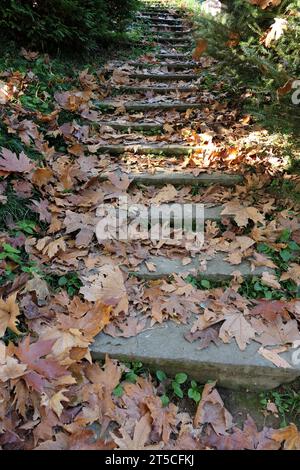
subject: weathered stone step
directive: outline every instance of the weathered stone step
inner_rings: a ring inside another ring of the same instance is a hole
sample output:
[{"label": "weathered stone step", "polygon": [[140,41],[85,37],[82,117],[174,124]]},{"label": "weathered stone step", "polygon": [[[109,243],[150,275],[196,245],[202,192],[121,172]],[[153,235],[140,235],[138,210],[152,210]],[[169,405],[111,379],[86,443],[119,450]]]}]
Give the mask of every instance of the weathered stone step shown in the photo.
[{"label": "weathered stone step", "polygon": [[175,35],[172,37],[180,37],[184,36],[191,37],[188,35],[192,35],[195,30],[193,29],[183,29],[179,31],[173,31],[175,30],[170,31],[166,31],[162,30],[161,29],[156,27],[157,28],[150,28],[150,32],[154,34],[156,34],[161,37],[167,37],[173,35]]},{"label": "weathered stone step", "polygon": [[143,131],[152,131],[156,130],[159,131],[163,130],[163,124],[154,122],[133,122],[129,121],[125,122],[113,121],[101,121],[96,123],[97,125],[104,126],[108,126],[114,128],[112,129],[121,130],[126,130],[130,129],[138,131],[140,130]]},{"label": "weathered stone step", "polygon": [[193,152],[198,150],[200,151],[204,148],[200,146],[189,146],[173,144],[172,145],[164,144],[166,145],[148,144],[136,144],[132,145],[128,144],[122,145],[106,145],[104,144],[98,147],[98,152],[105,152],[109,153],[113,155],[119,155],[127,152],[131,152],[137,154],[145,154],[166,155],[177,156],[184,155],[188,155]]},{"label": "weathered stone step", "polygon": [[141,14],[146,15],[156,15],[170,17],[170,16],[178,18],[182,12],[179,10],[171,10],[169,11],[164,9],[156,8],[151,8],[149,9],[144,9],[140,11]]},{"label": "weathered stone step", "polygon": [[[138,184],[158,186],[162,186],[167,184],[171,184],[175,186],[182,186],[197,185],[202,186],[219,185],[228,187],[243,183],[243,175],[220,173],[216,172],[212,173],[201,173],[197,176],[190,173],[162,172],[163,171],[152,174],[150,173],[134,173],[128,174],[129,178],[133,183]],[[109,175],[104,173],[99,176],[99,181],[105,181],[109,179]]]},{"label": "weathered stone step", "polygon": [[188,273],[190,272],[202,279],[206,279],[210,281],[224,281],[232,279],[232,276],[235,271],[239,271],[244,278],[250,278],[253,276],[259,276],[266,271],[274,274],[274,271],[264,267],[256,267],[252,272],[249,261],[245,261],[238,265],[233,265],[224,260],[227,254],[221,253],[216,253],[212,259],[207,261],[207,267],[206,271],[202,271],[199,259],[194,258],[192,262],[184,266],[181,261],[181,259],[169,258],[162,256],[151,256],[146,261],[156,266],[156,272],[149,271],[145,263],[139,266],[139,270],[131,271],[130,272],[140,279],[156,279],[167,278],[175,274]]},{"label": "weathered stone step", "polygon": [[191,58],[191,54],[187,53],[160,53],[155,55],[157,56],[155,57],[162,59],[171,59],[180,60],[189,59]]},{"label": "weathered stone step", "polygon": [[168,86],[164,87],[154,86],[121,86],[113,89],[119,92],[136,93],[141,93],[154,92],[164,94],[172,92],[184,92],[188,93],[195,92],[199,91],[200,87],[201,86]]},{"label": "weathered stone step", "polygon": [[[99,334],[90,348],[93,360],[101,360],[107,355],[125,362],[140,361],[154,373],[158,370],[164,370],[171,378],[180,371],[184,371],[191,378],[202,384],[210,380],[217,380],[219,386],[233,389],[266,390],[274,388],[284,383],[288,383],[300,376],[300,366],[296,365],[291,369],[278,368],[258,354],[259,345],[254,341],[250,343],[244,351],[240,350],[233,339],[229,345],[221,342],[219,346],[212,344],[207,348],[201,350],[197,349],[197,342],[191,343],[184,339],[184,335],[190,331],[191,323],[187,325],[178,324],[169,321],[145,330],[136,336],[125,338],[120,337],[114,338],[103,333]],[[292,352],[288,351],[280,355],[292,365]]]},{"label": "weathered stone step", "polygon": [[130,75],[130,78],[134,79],[145,80],[166,81],[188,81],[197,80],[200,76],[196,74],[186,73],[188,74],[172,73],[168,73],[158,74],[152,73],[154,74],[148,73],[134,73]]},{"label": "weathered stone step", "polygon": [[141,15],[136,18],[143,21],[150,21],[153,23],[159,24],[161,23],[165,24],[182,25],[184,24],[184,20],[179,18],[172,18],[163,16],[155,15]]},{"label": "weathered stone step", "polygon": [[165,30],[172,32],[179,32],[184,31],[186,30],[186,26],[183,24],[179,25],[167,24],[159,24],[153,23],[153,25],[150,24],[150,27],[154,30],[164,31]]},{"label": "weathered stone step", "polygon": [[166,67],[171,70],[182,70],[194,68],[200,65],[193,61],[183,62],[171,62],[173,63],[165,62],[145,62],[133,61],[128,63],[130,64],[128,65],[134,66],[140,68],[148,68],[160,66],[158,67]]},{"label": "weathered stone step", "polygon": [[[177,102],[169,102],[171,103],[163,102],[144,103],[140,102],[129,102],[122,104],[128,112],[140,111],[159,110],[165,111],[166,110],[171,110],[175,109],[179,111],[185,111],[188,109],[199,109],[203,108],[203,104],[199,103]],[[118,109],[121,105],[120,103],[106,100],[108,101],[104,101],[95,103],[96,107],[108,109]]]},{"label": "weathered stone step", "polygon": [[177,47],[181,47],[182,48],[192,46],[190,45],[194,43],[194,39],[192,37],[188,37],[185,39],[181,37],[166,37],[158,35],[154,35],[156,36],[153,36],[153,41],[159,43],[167,44],[170,43],[173,45],[175,44]]}]

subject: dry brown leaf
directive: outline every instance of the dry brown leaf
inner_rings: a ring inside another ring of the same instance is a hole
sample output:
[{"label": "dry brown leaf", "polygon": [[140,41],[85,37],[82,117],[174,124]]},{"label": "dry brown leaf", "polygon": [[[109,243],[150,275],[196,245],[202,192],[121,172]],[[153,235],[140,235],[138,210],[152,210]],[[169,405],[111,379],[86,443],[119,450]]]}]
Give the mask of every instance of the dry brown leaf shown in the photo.
[{"label": "dry brown leaf", "polygon": [[231,338],[234,337],[240,349],[243,350],[245,349],[250,340],[255,338],[256,331],[253,328],[247,321],[242,313],[238,312],[233,312],[225,316],[225,321],[220,329],[219,336],[224,343],[229,343]]},{"label": "dry brown leaf", "polygon": [[0,337],[3,337],[7,328],[10,328],[15,334],[20,334],[20,332],[16,326],[18,322],[18,317],[20,314],[19,308],[17,302],[16,304],[16,299],[17,293],[14,293],[5,300],[0,299]]},{"label": "dry brown leaf", "polygon": [[208,42],[204,39],[198,39],[196,45],[195,49],[193,51],[192,56],[193,60],[197,61],[201,58],[202,54],[206,51],[208,46]]},{"label": "dry brown leaf", "polygon": [[200,401],[195,415],[194,422],[194,426],[197,427],[204,424],[209,423],[217,434],[226,435],[228,430],[232,427],[232,417],[230,413],[225,409],[224,404],[217,390],[214,388],[216,383],[214,382],[205,385],[202,395],[201,401]]},{"label": "dry brown leaf", "polygon": [[287,450],[300,450],[300,434],[295,424],[291,423],[290,425],[282,429],[274,431],[272,434],[272,439],[278,442],[284,442],[284,449]]},{"label": "dry brown leaf", "polygon": [[263,272],[262,275],[261,279],[261,283],[269,287],[276,289],[281,289],[281,286],[277,279],[275,275],[268,272]]},{"label": "dry brown leaf", "polygon": [[162,449],[163,445],[157,445],[153,446],[149,445],[147,447],[146,443],[148,440],[152,429],[151,424],[151,418],[149,413],[146,413],[137,423],[135,427],[133,437],[131,438],[127,431],[121,427],[119,431],[122,435],[122,438],[117,437],[115,434],[111,433],[112,438],[121,450],[149,450]]},{"label": "dry brown leaf", "polygon": [[279,356],[279,354],[275,351],[277,350],[269,350],[265,348],[261,347],[260,347],[258,351],[258,353],[278,367],[285,368],[292,368],[292,367],[286,360]]}]

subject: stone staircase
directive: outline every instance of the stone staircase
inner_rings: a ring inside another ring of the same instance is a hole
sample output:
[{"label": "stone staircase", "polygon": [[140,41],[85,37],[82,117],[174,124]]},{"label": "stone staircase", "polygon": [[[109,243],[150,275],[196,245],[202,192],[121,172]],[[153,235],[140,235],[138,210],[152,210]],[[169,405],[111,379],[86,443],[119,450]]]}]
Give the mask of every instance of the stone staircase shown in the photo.
[{"label": "stone staircase", "polygon": [[[130,133],[144,131],[163,132],[163,123],[156,119],[154,112],[161,113],[169,110],[184,111],[201,108],[203,104],[197,100],[197,91],[201,86],[201,68],[191,58],[193,25],[180,9],[169,7],[169,2],[161,2],[145,4],[145,8],[137,16],[137,22],[148,27],[159,49],[155,57],[155,63],[145,63],[138,61],[132,61],[128,64],[136,70],[130,74],[130,85],[117,85],[112,89],[114,96],[123,97],[124,113],[143,113],[143,119],[134,122],[122,120],[122,113],[115,121],[111,116],[102,123],[115,129]],[[300,375],[300,367],[289,369],[277,368],[257,354],[258,345],[254,342],[244,351],[240,351],[234,342],[218,346],[212,345],[201,351],[184,339],[184,334],[189,331],[189,325],[178,325],[172,322],[155,326],[131,338],[113,338],[103,333],[98,336],[91,348],[93,360],[101,359],[107,354],[125,361],[139,360],[155,369],[164,369],[171,373],[179,371],[187,372],[194,378],[203,382],[209,380],[218,380],[219,385],[232,388],[239,387],[268,389],[293,380]],[[180,259],[154,256],[132,273],[143,279],[159,279],[168,277],[175,273],[194,273],[209,280],[220,281],[230,279],[234,271],[239,270],[244,277],[259,276],[267,268],[258,267],[252,272],[249,261],[235,267],[224,259],[226,255],[218,254],[207,262],[206,272],[201,271],[199,259],[195,258],[187,265],[183,266]],[[243,175],[218,172],[201,173],[197,176],[186,171],[179,172],[166,170],[153,173],[140,173],[134,172],[128,176],[134,184],[161,186],[168,184],[179,186],[191,185],[206,186],[214,184],[227,187],[242,183]],[[108,145],[101,146],[98,151],[116,155],[120,158],[127,153],[158,155],[175,157],[189,154],[199,148],[186,142],[176,143],[143,143],[141,134],[141,143]],[[205,219],[220,221],[222,205],[212,208],[205,208]],[[182,100],[174,101],[168,94],[177,91],[195,94],[195,101]],[[114,110],[120,107],[120,101],[110,98],[96,104],[101,109]],[[141,95],[149,92],[161,98],[159,101],[143,102]],[[156,267],[155,272],[148,270],[149,262]],[[281,356],[290,361],[290,352]],[[109,176],[104,174],[101,177],[104,182]],[[131,94],[140,98],[130,99]]]}]

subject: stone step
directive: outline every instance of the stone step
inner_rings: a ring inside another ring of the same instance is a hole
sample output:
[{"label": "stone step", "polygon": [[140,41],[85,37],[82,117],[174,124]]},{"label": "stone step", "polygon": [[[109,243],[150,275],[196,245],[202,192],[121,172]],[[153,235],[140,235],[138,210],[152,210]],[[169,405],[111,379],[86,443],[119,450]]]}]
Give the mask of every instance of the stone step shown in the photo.
[{"label": "stone step", "polygon": [[199,151],[203,150],[203,146],[190,146],[175,144],[170,145],[166,144],[165,145],[149,144],[132,144],[134,145],[127,144],[123,145],[103,144],[98,149],[98,153],[102,152],[111,154],[112,155],[119,155],[128,152],[139,154],[169,155],[172,156],[188,155],[193,152],[198,150]]},{"label": "stone step", "polygon": [[97,125],[104,126],[108,126],[114,128],[112,129],[121,130],[126,130],[130,129],[134,131],[162,131],[163,129],[163,124],[154,122],[135,122],[127,121],[129,122],[109,121],[101,121],[96,123]]},{"label": "stone step", "polygon": [[128,63],[130,64],[128,65],[134,66],[140,68],[145,68],[158,67],[156,66],[162,67],[166,67],[171,70],[182,70],[194,68],[200,65],[193,61],[183,62],[171,62],[173,63],[165,62],[145,62],[133,61]]},{"label": "stone step", "polygon": [[130,78],[134,79],[143,80],[167,81],[190,81],[199,79],[200,76],[196,74],[186,73],[188,74],[174,73],[153,74],[149,73],[132,73],[134,74],[130,74]]},{"label": "stone step", "polygon": [[[149,173],[134,173],[128,174],[129,179],[136,184],[159,186],[170,184],[177,186],[190,186],[196,185],[200,186],[219,185],[228,187],[243,183],[243,176],[236,174],[230,174],[214,172],[215,173],[200,173],[197,177],[191,173],[177,172],[157,172],[153,174]],[[99,181],[105,181],[109,179],[109,175],[104,173],[99,176]]]},{"label": "stone step", "polygon": [[182,59],[182,60],[191,58],[191,54],[187,53],[158,53],[160,54],[156,54],[156,58],[164,59],[173,59],[178,60]]},{"label": "stone step", "polygon": [[136,93],[147,93],[152,92],[164,94],[172,92],[185,92],[187,93],[198,92],[200,88],[200,86],[168,86],[164,87],[154,86],[120,86],[113,89],[119,92]]},{"label": "stone step", "polygon": [[151,29],[156,30],[163,31],[165,30],[171,32],[181,32],[186,31],[186,27],[184,24],[180,25],[166,24],[157,24],[155,23],[151,26],[150,24]]},{"label": "stone step", "polygon": [[172,37],[180,37],[185,36],[190,37],[193,33],[196,30],[192,29],[183,29],[180,31],[166,31],[162,30],[159,28],[150,28],[150,32],[154,35],[156,34],[158,36],[163,37],[167,37],[171,35],[175,35]]},{"label": "stone step", "polygon": [[162,16],[156,15],[152,16],[148,15],[141,15],[136,18],[137,19],[144,21],[150,21],[153,23],[159,24],[161,23],[165,24],[182,25],[184,24],[184,20],[179,18],[173,18]]},{"label": "stone step", "polygon": [[[171,103],[163,102],[144,103],[138,102],[127,102],[122,104],[128,112],[157,110],[161,110],[163,111],[168,110],[172,110],[174,109],[180,111],[185,111],[188,109],[199,109],[203,108],[203,104],[199,103],[177,102],[169,102]],[[95,102],[95,106],[101,109],[105,108],[106,109],[118,109],[121,105],[120,103],[106,100],[108,101]]]},{"label": "stone step", "polygon": [[[282,384],[291,382],[300,376],[300,366],[296,365],[291,369],[278,368],[257,353],[260,345],[253,341],[248,345],[245,351],[241,351],[233,340],[228,345],[221,342],[219,346],[211,345],[207,348],[201,350],[197,349],[197,342],[191,343],[184,339],[184,335],[190,331],[191,323],[184,325],[169,321],[145,330],[136,336],[125,338],[120,337],[114,338],[103,333],[99,334],[90,348],[93,360],[102,360],[107,355],[125,362],[140,361],[154,373],[158,370],[164,370],[171,378],[180,371],[187,373],[189,377],[203,384],[210,380],[217,381],[219,386],[232,389],[269,390],[277,387]],[[292,352],[288,351],[280,355],[292,365]]]},{"label": "stone step", "polygon": [[206,271],[201,271],[201,266],[198,259],[194,258],[192,262],[184,266],[179,258],[178,259],[172,258],[172,259],[161,256],[150,256],[147,260],[148,263],[154,264],[156,268],[156,272],[149,271],[145,263],[141,264],[138,269],[130,271],[132,274],[141,279],[147,279],[151,280],[155,279],[168,278],[174,274],[193,273],[201,279],[205,279],[211,281],[226,281],[232,279],[232,276],[235,271],[239,271],[244,278],[250,278],[253,276],[259,276],[266,271],[273,274],[275,272],[265,267],[256,267],[252,272],[249,261],[245,261],[238,265],[233,265],[224,260],[227,254],[221,253],[216,253],[211,260],[207,260],[207,267]]},{"label": "stone step", "polygon": [[168,10],[157,8],[154,8],[150,9],[146,9],[140,10],[140,12],[142,15],[146,15],[150,16],[155,15],[170,17],[171,16],[175,18],[179,18],[180,17],[180,13],[183,13],[179,10]]},{"label": "stone step", "polygon": [[185,48],[190,47],[194,42],[194,41],[193,37],[188,37],[185,39],[181,37],[166,37],[158,35],[153,36],[153,41],[157,43],[168,44],[176,45],[176,47]]}]

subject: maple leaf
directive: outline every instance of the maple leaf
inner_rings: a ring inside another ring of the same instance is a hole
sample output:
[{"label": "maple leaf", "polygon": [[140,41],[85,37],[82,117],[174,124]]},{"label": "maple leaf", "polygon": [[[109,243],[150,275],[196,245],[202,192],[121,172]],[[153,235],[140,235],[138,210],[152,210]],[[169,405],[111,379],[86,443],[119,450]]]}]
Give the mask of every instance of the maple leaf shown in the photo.
[{"label": "maple leaf", "polygon": [[297,285],[298,287],[300,284],[300,265],[292,262],[287,271],[288,272],[285,272],[281,275],[280,280],[283,281],[290,279],[294,281]]},{"label": "maple leaf", "polygon": [[58,362],[52,359],[42,359],[42,357],[46,356],[51,353],[53,345],[55,341],[51,340],[42,341],[40,340],[34,343],[30,344],[30,339],[28,335],[23,341],[19,343],[17,347],[14,348],[14,353],[22,363],[27,364],[28,368],[35,372],[40,376],[47,379],[51,380],[56,379],[63,376],[68,375],[66,369],[60,366]]},{"label": "maple leaf", "polygon": [[243,314],[239,312],[232,312],[232,313],[225,315],[225,321],[221,327],[219,332],[219,336],[223,341],[224,343],[228,343],[231,337],[235,338],[238,345],[241,350],[245,349],[250,340],[255,338],[256,332],[252,326],[248,323]]},{"label": "maple leaf", "polygon": [[158,192],[156,196],[151,199],[151,203],[154,204],[160,204],[164,202],[169,202],[174,201],[174,200],[178,194],[176,189],[172,184],[171,186],[170,184],[165,186]]},{"label": "maple leaf", "polygon": [[84,429],[69,436],[63,433],[59,433],[55,435],[55,441],[51,439],[42,443],[34,449],[38,451],[47,450],[86,450],[110,450],[116,447],[113,442],[108,442],[100,439],[96,440],[94,432],[92,430]]},{"label": "maple leaf", "polygon": [[50,181],[53,176],[53,171],[49,168],[39,168],[34,171],[34,172],[31,179],[33,184],[39,187],[41,187],[45,185]]},{"label": "maple leaf", "polygon": [[262,275],[261,279],[261,283],[269,287],[276,289],[281,289],[281,286],[277,279],[275,275],[267,272],[263,272]]},{"label": "maple leaf", "polygon": [[118,266],[108,265],[109,264],[102,266],[98,274],[83,278],[83,287],[81,287],[80,292],[87,301],[99,301],[106,305],[112,305],[114,308],[114,314],[116,315],[123,311],[126,313],[128,312],[128,297],[122,273]]},{"label": "maple leaf", "polygon": [[207,348],[212,343],[214,343],[217,347],[219,344],[219,335],[217,330],[211,327],[201,331],[197,331],[193,333],[189,333],[185,334],[185,339],[190,342],[193,342],[197,340],[200,340],[199,344],[197,348],[197,349],[201,350]]},{"label": "maple leaf", "polygon": [[65,402],[69,402],[69,399],[62,393],[68,390],[67,389],[63,389],[61,390],[60,390],[49,398],[44,392],[41,396],[41,405],[51,409],[55,412],[58,417],[60,417],[64,408],[61,402],[63,401]]},{"label": "maple leaf", "polygon": [[217,434],[226,434],[227,430],[232,427],[232,417],[230,413],[225,409],[224,404],[219,394],[215,388],[215,382],[204,385],[201,401],[199,403],[194,420],[194,426],[197,427],[201,424],[209,423]]},{"label": "maple leaf", "polygon": [[256,306],[250,310],[251,315],[259,315],[271,322],[275,320],[278,315],[282,316],[284,318],[288,319],[288,302],[280,300],[269,300],[263,299],[258,301]]},{"label": "maple leaf", "polygon": [[300,450],[300,434],[295,424],[291,423],[290,425],[282,429],[274,431],[272,434],[272,439],[280,443],[284,442],[284,449],[289,450]]},{"label": "maple leaf", "polygon": [[149,450],[162,449],[162,445],[147,446],[145,445],[149,438],[152,429],[151,425],[151,421],[150,414],[146,413],[136,424],[132,439],[125,429],[121,427],[119,431],[122,435],[122,439],[111,433],[111,435],[114,441],[118,446],[122,450]]},{"label": "maple leaf", "polygon": [[116,362],[112,360],[106,355],[105,361],[104,370],[101,369],[98,364],[91,364],[87,366],[85,370],[86,376],[90,381],[94,384],[100,385],[102,390],[101,400],[99,404],[101,412],[102,418],[102,428],[101,432],[104,433],[111,420],[114,416],[115,405],[112,399],[112,393],[115,388],[119,383],[121,378],[122,373],[121,369]]},{"label": "maple leaf", "polygon": [[241,205],[238,201],[234,201],[227,203],[222,211],[221,215],[234,215],[234,219],[239,227],[246,227],[250,219],[255,223],[259,223],[264,224],[264,216],[254,207],[245,207]]},{"label": "maple leaf", "polygon": [[296,341],[300,341],[300,334],[298,330],[297,321],[295,320],[290,320],[284,324],[281,316],[277,316],[274,321],[270,322],[266,325],[266,329],[263,334],[261,334],[257,340],[259,342],[264,346],[281,345],[292,343]]},{"label": "maple leaf", "polygon": [[39,216],[40,221],[44,221],[48,223],[51,223],[51,214],[48,209],[49,209],[49,202],[46,200],[41,200],[39,201],[33,200],[31,205],[30,207],[32,211],[36,212]]},{"label": "maple leaf", "polygon": [[61,237],[58,239],[54,240],[53,241],[51,237],[45,237],[41,239],[40,239],[37,244],[36,246],[37,250],[42,251],[42,253],[47,255],[50,259],[54,257],[60,251],[65,251],[66,249],[66,244],[63,237]]},{"label": "maple leaf", "polygon": [[5,302],[1,297],[0,302],[0,337],[3,337],[7,328],[10,328],[15,334],[21,334],[16,325],[18,321],[17,317],[20,315],[18,304],[16,302],[16,298],[17,294],[15,293],[9,296]]},{"label": "maple leaf", "polygon": [[260,42],[264,44],[265,46],[269,48],[270,47],[272,42],[277,41],[280,39],[280,38],[288,28],[288,23],[286,19],[280,18],[275,18],[275,21],[267,31],[265,35],[261,38]]},{"label": "maple leaf", "polygon": [[278,450],[281,445],[272,438],[272,429],[264,427],[262,431],[259,432],[255,423],[252,418],[248,415],[242,430],[238,428],[233,428],[233,432],[227,435],[218,435],[212,430],[210,430],[208,435],[203,437],[204,444],[219,450],[241,450],[245,449],[250,450]]},{"label": "maple leaf", "polygon": [[29,173],[35,168],[35,164],[26,156],[24,152],[19,153],[19,157],[8,149],[2,147],[1,153],[0,164],[0,170],[7,172],[25,173]]},{"label": "maple leaf", "polygon": [[24,375],[27,367],[25,364],[21,364],[14,358],[6,354],[6,347],[4,343],[0,340],[0,381],[5,382],[11,379],[15,379],[19,377]]},{"label": "maple leaf", "polygon": [[170,404],[166,407],[163,407],[161,399],[158,397],[151,396],[147,398],[146,405],[149,410],[152,420],[153,433],[157,434],[157,439],[163,438],[162,439],[165,444],[169,441],[170,435],[173,429],[175,429],[176,423],[177,408],[174,404]]},{"label": "maple leaf", "polygon": [[25,292],[35,292],[36,294],[38,305],[45,305],[47,300],[50,296],[50,292],[49,291],[47,282],[35,273],[33,273],[33,278],[27,282],[25,288]]},{"label": "maple leaf", "polygon": [[117,85],[128,85],[130,82],[130,77],[128,72],[124,70],[116,68],[117,69],[114,69],[111,80],[112,82],[113,83]]}]

